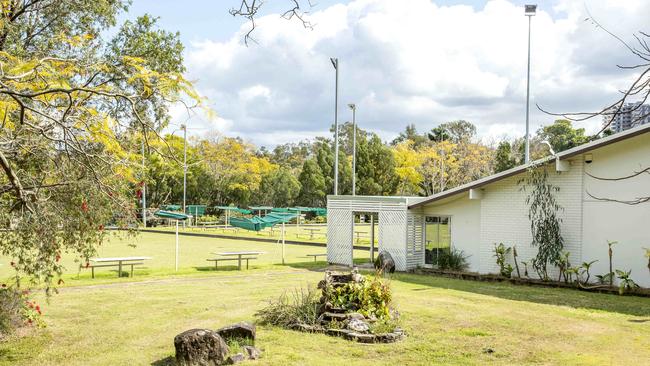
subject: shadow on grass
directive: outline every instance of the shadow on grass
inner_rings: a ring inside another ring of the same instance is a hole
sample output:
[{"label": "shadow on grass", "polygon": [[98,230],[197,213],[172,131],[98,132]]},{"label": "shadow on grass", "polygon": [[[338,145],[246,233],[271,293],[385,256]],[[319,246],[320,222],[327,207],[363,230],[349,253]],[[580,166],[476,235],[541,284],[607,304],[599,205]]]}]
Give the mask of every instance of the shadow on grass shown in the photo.
[{"label": "shadow on grass", "polygon": [[424,291],[439,288],[468,292],[510,300],[531,302],[542,304],[581,308],[639,316],[650,316],[650,300],[647,298],[631,296],[621,296],[609,294],[592,293],[570,289],[558,288],[535,287],[505,283],[484,282],[447,278],[428,275],[408,274],[399,273],[393,276],[393,280],[427,287],[413,289],[413,291]]},{"label": "shadow on grass", "polygon": [[171,356],[169,356],[162,359],[155,361],[151,363],[151,366],[173,366],[177,365],[175,361],[175,358]]}]

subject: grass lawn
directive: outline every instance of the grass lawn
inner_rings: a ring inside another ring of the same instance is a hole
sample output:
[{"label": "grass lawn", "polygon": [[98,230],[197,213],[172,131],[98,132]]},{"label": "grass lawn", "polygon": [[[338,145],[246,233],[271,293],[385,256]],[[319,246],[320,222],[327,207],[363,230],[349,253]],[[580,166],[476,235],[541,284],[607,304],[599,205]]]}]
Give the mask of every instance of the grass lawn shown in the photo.
[{"label": "grass lawn", "polygon": [[[216,256],[212,252],[242,251],[262,251],[267,253],[258,256],[257,260],[250,262],[251,271],[287,269],[282,266],[282,245],[275,243],[200,237],[180,236],[180,249],[179,272],[174,271],[175,251],[175,236],[167,234],[141,233],[134,237],[127,237],[122,233],[112,233],[107,241],[99,247],[98,257],[148,256],[153,258],[145,262],[143,266],[137,266],[134,272],[134,280],[143,280],[147,278],[166,277],[176,275],[205,275],[214,272],[214,263],[205,260]],[[124,282],[132,280],[126,277],[117,278],[117,267],[96,268],[96,277],[93,281],[89,268],[79,271],[79,262],[75,262],[75,256],[63,254],[62,263],[67,269],[63,277],[66,285],[92,284],[118,280]],[[296,266],[311,265],[315,261],[306,254],[327,253],[324,247],[285,244],[285,263]],[[12,259],[0,257],[0,278],[8,278],[14,273],[9,263]],[[219,271],[236,271],[236,261],[219,263]],[[353,254],[355,258],[369,258],[369,252],[358,250]],[[318,263],[324,266],[326,259],[320,256]]]},{"label": "grass lawn", "polygon": [[[313,335],[271,327],[258,327],[258,346],[264,350],[262,359],[248,364],[267,365],[362,365],[371,363],[409,365],[451,364],[466,365],[502,364],[587,365],[644,365],[650,358],[650,300],[644,298],[587,293],[564,289],[536,288],[506,284],[475,282],[399,273],[391,279],[396,304],[403,317],[407,340],[392,345],[364,345],[322,335]],[[184,239],[186,255],[181,276],[170,276],[173,262],[173,235],[147,235],[141,237],[138,254],[152,255],[155,259],[132,280],[128,278],[117,279],[114,271],[94,281],[87,278],[69,282],[50,302],[43,304],[47,328],[35,330],[32,334],[0,343],[0,365],[170,365],[174,353],[173,336],[185,330],[197,327],[215,328],[243,320],[253,320],[253,313],[264,305],[264,301],[294,287],[312,285],[322,278],[322,266],[300,256],[317,248],[287,245],[290,266],[277,266],[277,252],[269,250],[268,256],[251,271],[200,271],[202,256],[219,246],[232,251],[233,246],[275,248],[273,244],[198,238]],[[102,255],[114,255],[129,247],[120,240],[104,246]]]},{"label": "grass lawn", "polygon": [[[327,228],[326,224],[310,224],[297,226],[291,223],[285,225],[285,239],[313,243],[324,244],[327,242],[326,238]],[[189,226],[179,230],[194,233],[205,233],[241,237],[259,238],[279,240],[281,237],[281,229],[277,225],[273,230],[267,229],[257,232],[240,229],[236,231],[230,229],[214,228],[204,228],[200,226]],[[362,223],[355,223],[354,228],[354,245],[369,246],[370,242],[370,224]],[[175,231],[175,226],[158,226],[150,229],[156,230]],[[376,244],[378,239],[378,225],[376,222],[375,227],[375,238]]]}]

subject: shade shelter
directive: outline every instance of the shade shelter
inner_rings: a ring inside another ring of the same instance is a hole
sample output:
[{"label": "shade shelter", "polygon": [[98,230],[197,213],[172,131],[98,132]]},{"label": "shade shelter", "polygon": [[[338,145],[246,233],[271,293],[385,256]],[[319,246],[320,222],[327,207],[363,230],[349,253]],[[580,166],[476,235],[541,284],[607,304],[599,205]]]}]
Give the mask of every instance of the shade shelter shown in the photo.
[{"label": "shade shelter", "polygon": [[227,226],[229,225],[230,217],[233,213],[237,212],[241,214],[248,215],[252,213],[252,211],[240,208],[236,206],[216,206],[217,209],[222,210],[225,212],[225,225]]},{"label": "shade shelter", "polygon": [[284,213],[274,212],[263,217],[255,216],[251,218],[231,218],[231,225],[237,227],[252,231],[259,231],[265,228],[274,226],[278,224],[282,225],[281,235],[282,249],[282,264],[285,264],[285,224],[296,217],[296,214],[292,213]]},{"label": "shade shelter", "polygon": [[175,253],[175,270],[178,271],[179,257],[179,221],[186,221],[190,216],[182,213],[160,210],[154,213],[155,216],[162,218],[171,219],[175,220],[176,224],[176,231],[175,236],[176,240]]},{"label": "shade shelter", "polygon": [[258,216],[262,216],[262,212],[265,215],[272,211],[274,207],[270,206],[249,206],[250,210],[257,213]]}]

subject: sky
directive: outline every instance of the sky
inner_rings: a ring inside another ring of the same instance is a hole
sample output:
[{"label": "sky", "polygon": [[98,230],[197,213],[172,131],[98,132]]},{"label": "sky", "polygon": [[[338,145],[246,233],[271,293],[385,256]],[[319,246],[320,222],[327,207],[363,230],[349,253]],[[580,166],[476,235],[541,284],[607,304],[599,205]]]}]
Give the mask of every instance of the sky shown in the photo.
[{"label": "sky", "polygon": [[[179,32],[184,45],[187,74],[217,116],[209,118],[201,111],[188,112],[180,106],[172,107],[173,122],[170,133],[182,123],[188,123],[188,134],[198,136],[214,132],[227,136],[239,136],[257,145],[267,147],[327,135],[334,118],[335,73],[329,58],[339,58],[339,122],[352,120],[347,103],[357,104],[357,123],[361,128],[375,132],[388,142],[412,122],[421,133],[447,121],[462,119],[475,123],[480,138],[487,142],[523,136],[525,129],[526,81],[528,20],[523,11],[525,1],[360,0],[348,1],[316,0],[307,18],[314,27],[306,30],[299,21],[282,19],[279,15],[292,5],[290,0],[267,0],[253,35],[256,42],[244,45],[244,36],[250,26],[245,19],[230,16],[228,10],[238,5],[238,0],[135,0],[121,20],[133,19],[146,13],[159,17],[160,28]],[[633,65],[636,59],[623,45],[587,19],[593,17],[604,27],[629,42],[634,42],[633,33],[642,31],[650,34],[650,0],[557,0],[538,2],[538,13],[532,19],[531,54],[531,131],[551,123],[556,118],[538,110],[537,105],[554,112],[596,111],[616,100],[620,89],[629,85],[635,73],[617,68],[616,64]],[[596,133],[602,121],[596,118],[575,125]]]}]

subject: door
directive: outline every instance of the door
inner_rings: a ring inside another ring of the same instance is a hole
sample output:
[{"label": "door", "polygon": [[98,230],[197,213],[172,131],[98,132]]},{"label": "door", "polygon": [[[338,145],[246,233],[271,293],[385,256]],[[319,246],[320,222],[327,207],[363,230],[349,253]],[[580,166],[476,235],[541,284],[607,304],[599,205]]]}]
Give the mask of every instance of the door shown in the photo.
[{"label": "door", "polygon": [[440,257],[449,253],[451,248],[451,237],[450,224],[451,218],[447,216],[425,216],[425,266],[437,267]]}]

